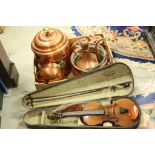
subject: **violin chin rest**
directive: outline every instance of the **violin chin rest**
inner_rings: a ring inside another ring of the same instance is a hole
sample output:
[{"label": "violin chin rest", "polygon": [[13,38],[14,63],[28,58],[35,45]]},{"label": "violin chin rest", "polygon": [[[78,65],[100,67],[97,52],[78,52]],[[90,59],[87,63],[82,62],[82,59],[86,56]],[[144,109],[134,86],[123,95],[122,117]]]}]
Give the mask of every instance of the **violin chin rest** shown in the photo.
[{"label": "violin chin rest", "polygon": [[139,112],[138,107],[134,105],[135,106],[130,107],[129,110],[129,115],[132,120],[136,120],[138,116]]}]

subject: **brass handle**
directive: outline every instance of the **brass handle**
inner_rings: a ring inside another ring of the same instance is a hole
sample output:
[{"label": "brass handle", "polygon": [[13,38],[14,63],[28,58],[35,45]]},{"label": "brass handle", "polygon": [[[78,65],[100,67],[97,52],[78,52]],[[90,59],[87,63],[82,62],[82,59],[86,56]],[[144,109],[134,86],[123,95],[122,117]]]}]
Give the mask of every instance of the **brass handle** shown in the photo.
[{"label": "brass handle", "polygon": [[52,31],[50,28],[46,27],[44,27],[43,30],[44,31],[46,36],[49,36]]},{"label": "brass handle", "polygon": [[105,39],[101,39],[98,41],[97,42],[95,46],[96,56],[99,63],[99,58],[98,45],[102,43],[104,40]]}]

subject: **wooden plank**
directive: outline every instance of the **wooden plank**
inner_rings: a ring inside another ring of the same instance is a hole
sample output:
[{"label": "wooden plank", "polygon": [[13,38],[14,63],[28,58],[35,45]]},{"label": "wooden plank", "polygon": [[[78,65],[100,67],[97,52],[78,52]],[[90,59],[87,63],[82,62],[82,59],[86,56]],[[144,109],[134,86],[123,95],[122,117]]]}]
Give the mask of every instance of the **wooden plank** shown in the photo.
[{"label": "wooden plank", "polygon": [[10,61],[1,42],[0,43],[0,76],[2,80],[6,86],[6,87],[11,88],[17,86],[18,82],[18,75],[19,77],[15,64]]}]

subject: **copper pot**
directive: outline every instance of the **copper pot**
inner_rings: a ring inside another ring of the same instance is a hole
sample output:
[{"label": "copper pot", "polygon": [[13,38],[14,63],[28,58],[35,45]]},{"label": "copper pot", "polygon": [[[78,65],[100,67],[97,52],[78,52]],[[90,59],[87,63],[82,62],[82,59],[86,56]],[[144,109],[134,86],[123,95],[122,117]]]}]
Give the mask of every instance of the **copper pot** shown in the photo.
[{"label": "copper pot", "polygon": [[[53,81],[58,80],[64,78],[69,74],[71,70],[70,59],[70,54],[69,41],[67,37],[64,33],[57,29],[51,28],[44,28],[44,29],[37,33],[32,41],[31,46],[33,53],[34,51],[36,63],[38,64],[39,68],[37,75],[37,78],[36,78],[38,82],[43,81],[45,82],[43,83],[47,83],[47,81]],[[54,75],[55,71],[60,73],[58,74],[60,75],[61,73],[61,76],[57,76],[59,75],[57,74]],[[51,73],[51,77],[50,79],[50,75]]]},{"label": "copper pot", "polygon": [[37,73],[36,76],[36,80],[41,83],[48,83],[50,82],[57,81],[61,80],[65,78],[64,72],[61,71],[61,66],[59,64],[55,63],[50,63],[43,65]]},{"label": "copper pot", "polygon": [[95,36],[90,39],[91,38],[87,37],[81,38],[79,42],[77,42],[72,46],[73,50],[73,53],[71,55],[71,62],[73,66],[73,73],[74,75],[78,75],[92,70],[98,68],[102,67],[106,64],[107,60],[107,55],[105,49],[100,44],[103,40],[103,38]]}]

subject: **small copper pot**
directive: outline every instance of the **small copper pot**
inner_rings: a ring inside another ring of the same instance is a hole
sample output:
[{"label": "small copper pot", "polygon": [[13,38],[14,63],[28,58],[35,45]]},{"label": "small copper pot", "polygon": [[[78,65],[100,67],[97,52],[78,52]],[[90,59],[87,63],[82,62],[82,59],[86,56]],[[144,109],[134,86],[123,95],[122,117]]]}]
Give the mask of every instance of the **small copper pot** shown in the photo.
[{"label": "small copper pot", "polygon": [[62,72],[61,67],[59,64],[55,63],[50,63],[43,65],[39,70],[36,75],[36,80],[41,83],[47,83],[55,81],[57,81],[61,80],[65,78],[64,72]]},{"label": "small copper pot", "polygon": [[99,37],[93,37],[91,41],[90,38],[86,37],[83,38],[81,38],[81,40],[77,42],[72,46],[73,50],[73,53],[71,55],[71,62],[73,66],[73,70],[72,71],[74,75],[79,75],[83,73],[85,73],[97,68],[103,67],[107,62],[107,54],[105,50],[102,45],[99,44],[103,41],[103,38]]},{"label": "small copper pot", "polygon": [[[69,41],[67,37],[64,33],[57,29],[51,28],[44,28],[44,29],[37,33],[32,41],[31,45],[32,51],[33,51],[35,55],[35,59],[38,67],[37,66],[38,69],[36,74],[36,78],[38,82],[43,82],[45,83],[54,81],[61,80],[67,76],[70,72],[71,71],[70,56],[70,52]],[[50,76],[51,74],[51,78]]]}]

